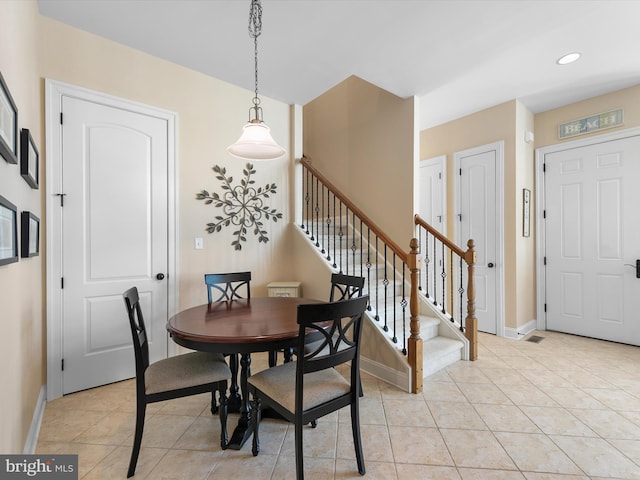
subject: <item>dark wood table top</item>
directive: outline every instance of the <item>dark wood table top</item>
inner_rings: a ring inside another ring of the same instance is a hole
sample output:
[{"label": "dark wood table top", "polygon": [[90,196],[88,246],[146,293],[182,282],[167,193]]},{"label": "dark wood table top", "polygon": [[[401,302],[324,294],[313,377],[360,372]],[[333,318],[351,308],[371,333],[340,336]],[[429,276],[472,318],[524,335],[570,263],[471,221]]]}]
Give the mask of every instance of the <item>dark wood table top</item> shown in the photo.
[{"label": "dark wood table top", "polygon": [[241,299],[200,305],[180,312],[169,319],[167,329],[176,343],[191,349],[224,353],[250,353],[290,347],[294,346],[298,336],[299,328],[297,322],[297,305],[308,303],[320,303],[319,300],[297,297],[260,297],[248,299]]}]

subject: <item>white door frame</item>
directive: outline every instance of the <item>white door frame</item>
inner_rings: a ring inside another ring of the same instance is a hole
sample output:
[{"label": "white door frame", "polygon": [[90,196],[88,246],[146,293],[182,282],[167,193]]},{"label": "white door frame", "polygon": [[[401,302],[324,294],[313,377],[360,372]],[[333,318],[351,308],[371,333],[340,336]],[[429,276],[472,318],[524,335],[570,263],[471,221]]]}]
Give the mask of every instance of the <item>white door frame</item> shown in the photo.
[{"label": "white door frame", "polygon": [[540,212],[536,216],[536,272],[537,293],[536,291],[537,330],[546,330],[546,316],[545,312],[546,296],[546,272],[544,262],[546,254],[546,226],[543,213],[546,207],[545,191],[544,158],[549,154],[558,152],[626,138],[640,135],[640,127],[627,129],[566,142],[536,149],[535,154],[536,183],[537,187],[536,198],[536,212]]},{"label": "white door frame", "polygon": [[[168,156],[168,269],[166,276],[168,284],[168,316],[174,315],[178,302],[177,277],[178,270],[176,250],[178,244],[176,234],[176,145],[177,117],[176,113],[57,81],[45,78],[46,174],[46,274],[47,346],[47,401],[61,396],[63,392],[63,379],[61,367],[63,330],[62,325],[62,290],[61,286],[62,256],[62,237],[61,218],[53,207],[61,199],[56,195],[61,193],[61,177],[62,155],[60,115],[63,96],[68,96],[167,120]],[[172,342],[168,342],[169,355],[178,350]]]},{"label": "white door frame", "polygon": [[[496,221],[496,251],[498,258],[495,259],[496,279],[496,336],[504,337],[505,333],[504,314],[505,316],[504,293],[504,171],[504,141],[500,141],[454,153],[454,217],[460,210],[460,174],[460,161],[461,157],[479,154],[491,151],[496,151],[495,177],[496,195],[495,217]],[[466,250],[466,243],[468,239],[460,240],[460,223],[454,219],[454,238],[457,244]]]}]

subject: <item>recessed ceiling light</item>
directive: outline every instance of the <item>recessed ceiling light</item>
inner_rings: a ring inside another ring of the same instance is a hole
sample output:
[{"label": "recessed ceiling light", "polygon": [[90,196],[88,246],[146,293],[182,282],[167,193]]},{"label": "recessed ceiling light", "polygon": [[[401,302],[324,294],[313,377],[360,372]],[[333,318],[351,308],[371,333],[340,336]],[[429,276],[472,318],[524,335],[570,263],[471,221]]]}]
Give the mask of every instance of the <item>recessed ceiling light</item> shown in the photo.
[{"label": "recessed ceiling light", "polygon": [[572,63],[578,60],[581,56],[581,54],[577,52],[573,52],[565,55],[559,58],[556,63],[560,65],[564,65]]}]

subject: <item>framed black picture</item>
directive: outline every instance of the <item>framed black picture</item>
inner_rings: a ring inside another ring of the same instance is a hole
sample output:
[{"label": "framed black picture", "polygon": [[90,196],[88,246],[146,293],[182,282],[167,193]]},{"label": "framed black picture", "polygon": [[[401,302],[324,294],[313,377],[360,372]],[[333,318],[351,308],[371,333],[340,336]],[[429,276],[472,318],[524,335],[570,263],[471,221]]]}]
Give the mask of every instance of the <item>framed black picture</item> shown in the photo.
[{"label": "framed black picture", "polygon": [[0,154],[8,163],[17,164],[18,156],[18,113],[17,108],[1,73],[0,74]]},{"label": "framed black picture", "polygon": [[28,129],[22,129],[20,133],[20,168],[21,174],[26,182],[34,189],[38,189],[39,185],[39,154],[32,137]]},{"label": "framed black picture", "polygon": [[39,255],[40,225],[40,219],[32,213],[24,210],[21,214],[21,257],[25,258]]},{"label": "framed black picture", "polygon": [[4,265],[18,261],[17,240],[17,211],[16,206],[0,195],[0,265]]}]

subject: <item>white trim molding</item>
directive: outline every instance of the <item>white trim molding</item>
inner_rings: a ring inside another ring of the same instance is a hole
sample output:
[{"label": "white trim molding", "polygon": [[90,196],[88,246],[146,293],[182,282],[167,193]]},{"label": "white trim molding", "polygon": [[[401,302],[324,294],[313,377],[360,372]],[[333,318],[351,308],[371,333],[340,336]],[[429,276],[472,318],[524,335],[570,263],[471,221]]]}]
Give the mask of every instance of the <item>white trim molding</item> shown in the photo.
[{"label": "white trim molding", "polygon": [[25,444],[23,451],[23,454],[34,454],[36,450],[39,434],[39,433],[46,404],[46,387],[44,384],[41,388],[34,411],[31,424]]},{"label": "white trim molding", "polygon": [[550,154],[558,152],[636,136],[640,136],[640,126],[617,131],[574,140],[535,149],[536,198],[536,212],[541,212],[536,217],[536,288],[537,330],[546,330],[546,316],[545,312],[546,298],[546,275],[544,262],[546,254],[546,225],[543,213],[546,209],[545,192],[546,191],[544,169],[545,157]]},{"label": "white trim molding", "polygon": [[[46,78],[45,83],[45,142],[47,155],[46,170],[46,254],[47,370],[46,399],[51,400],[63,395],[63,373],[61,369],[63,352],[62,311],[62,296],[60,282],[62,266],[61,243],[61,219],[56,217],[58,209],[54,209],[53,197],[62,191],[61,181],[62,150],[60,117],[61,113],[63,95],[161,118],[167,122],[167,165],[168,183],[167,188],[168,212],[168,271],[166,275],[168,286],[167,311],[169,316],[175,315],[178,303],[178,294],[177,281],[178,275],[177,252],[178,244],[176,226],[178,221],[176,204],[177,126],[177,113],[166,110]],[[167,348],[169,356],[177,351],[176,345],[167,341]]]}]

